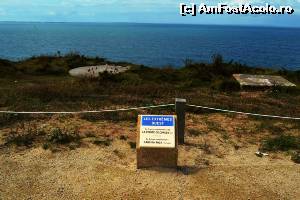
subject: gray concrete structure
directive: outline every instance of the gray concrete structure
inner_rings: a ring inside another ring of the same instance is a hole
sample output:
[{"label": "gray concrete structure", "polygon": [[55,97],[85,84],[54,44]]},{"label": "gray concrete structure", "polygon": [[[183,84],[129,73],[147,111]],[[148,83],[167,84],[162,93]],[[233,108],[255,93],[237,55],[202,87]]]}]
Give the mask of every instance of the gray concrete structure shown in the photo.
[{"label": "gray concrete structure", "polygon": [[259,75],[241,74],[233,74],[233,76],[239,83],[242,87],[244,86],[263,87],[281,86],[288,87],[295,87],[296,85],[292,83],[280,76],[266,75]]}]

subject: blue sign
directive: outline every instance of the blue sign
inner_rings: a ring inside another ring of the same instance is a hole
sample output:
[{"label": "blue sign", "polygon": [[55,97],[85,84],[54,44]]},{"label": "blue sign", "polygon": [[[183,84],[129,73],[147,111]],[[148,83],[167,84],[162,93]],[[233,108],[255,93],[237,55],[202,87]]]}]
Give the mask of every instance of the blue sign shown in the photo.
[{"label": "blue sign", "polygon": [[174,116],[153,116],[149,115],[151,116],[142,116],[142,126],[174,126]]}]

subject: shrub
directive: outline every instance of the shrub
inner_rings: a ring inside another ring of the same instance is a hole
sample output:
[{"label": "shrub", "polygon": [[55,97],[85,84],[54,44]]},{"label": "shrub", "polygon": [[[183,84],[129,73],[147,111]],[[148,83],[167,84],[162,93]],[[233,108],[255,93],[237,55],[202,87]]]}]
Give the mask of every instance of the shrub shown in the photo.
[{"label": "shrub", "polygon": [[300,137],[290,136],[289,135],[287,136],[282,135],[274,138],[264,140],[260,149],[264,151],[282,151],[295,150],[299,150],[300,148]]},{"label": "shrub", "polygon": [[216,80],[216,81],[212,83],[211,87],[214,89],[222,91],[227,91],[229,92],[238,91],[240,90],[240,86],[238,82],[232,79],[228,79],[223,80]]},{"label": "shrub", "polygon": [[27,119],[31,119],[29,118],[31,117],[23,115],[13,114],[0,113],[0,126],[3,126],[12,124],[12,123]]},{"label": "shrub", "polygon": [[38,139],[37,137],[40,135],[44,134],[44,132],[38,131],[35,125],[30,125],[27,127],[23,126],[25,125],[21,125],[14,130],[12,129],[9,133],[9,134],[6,138],[6,144],[14,144],[18,146],[30,146],[32,145],[34,141]]},{"label": "shrub", "polygon": [[119,139],[122,140],[127,140],[129,138],[127,136],[123,135],[121,135]]},{"label": "shrub", "polygon": [[292,155],[291,160],[295,162],[296,163],[300,164],[300,152],[298,152],[300,151],[296,152]]},{"label": "shrub", "polygon": [[127,143],[130,145],[131,149],[135,149],[136,147],[136,142],[133,142],[131,141]]},{"label": "shrub", "polygon": [[50,145],[48,143],[44,143],[42,147],[45,151],[46,150],[49,149]]},{"label": "shrub", "polygon": [[196,129],[188,129],[189,134],[193,136],[198,136],[203,134],[200,130]]},{"label": "shrub", "polygon": [[283,94],[295,95],[299,95],[300,93],[300,88],[298,87],[289,87],[279,86],[275,86],[271,88],[273,89],[271,90],[273,95],[280,94],[280,95]]},{"label": "shrub", "polygon": [[223,59],[222,55],[218,54],[214,54],[213,56],[212,54],[212,64],[215,66],[221,66],[223,63]]},{"label": "shrub", "polygon": [[80,118],[88,121],[93,122],[101,120],[109,120],[118,122],[119,121],[130,121],[135,122],[137,118],[138,114],[138,112],[136,111],[131,111],[125,112],[125,111],[123,112],[114,112],[96,113],[92,113],[82,114],[81,113]]},{"label": "shrub", "polygon": [[110,146],[112,142],[112,140],[107,138],[96,138],[93,143],[97,145],[99,145]]},{"label": "shrub", "polygon": [[48,136],[48,141],[55,144],[65,144],[73,142],[78,143],[80,139],[80,138],[79,134],[75,131],[68,132],[64,131],[59,128],[54,128],[50,133]]},{"label": "shrub", "polygon": [[258,128],[257,132],[258,131],[266,130],[275,135],[279,135],[283,133],[282,132],[285,130],[282,127],[274,125],[274,121],[268,120],[263,120]]},{"label": "shrub", "polygon": [[14,144],[18,146],[28,146],[32,145],[34,138],[34,133],[30,132],[27,132],[19,133],[16,131],[11,131],[9,135],[6,140],[6,143],[9,144]]},{"label": "shrub", "polygon": [[120,79],[118,79],[118,76],[114,74],[107,72],[109,71],[105,71],[101,73],[99,73],[98,80],[101,84],[109,82],[120,82]]},{"label": "shrub", "polygon": [[138,74],[130,72],[124,72],[126,73],[116,74],[115,77],[115,81],[123,83],[121,84],[123,85],[137,85],[143,82],[142,81],[142,80]]}]

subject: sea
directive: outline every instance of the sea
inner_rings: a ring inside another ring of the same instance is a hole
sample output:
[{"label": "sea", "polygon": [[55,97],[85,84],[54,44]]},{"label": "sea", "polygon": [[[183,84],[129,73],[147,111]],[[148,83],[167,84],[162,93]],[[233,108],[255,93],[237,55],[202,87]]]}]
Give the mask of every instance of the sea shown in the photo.
[{"label": "sea", "polygon": [[259,27],[239,26],[203,25],[161,24],[117,23],[52,23],[30,22],[0,22],[0,59],[21,60],[32,56],[45,55],[54,55],[58,53],[63,54],[74,52],[89,56],[97,56],[106,58],[113,61],[122,61],[145,65],[152,67],[164,67],[169,66],[178,67],[182,67],[187,59],[197,62],[210,62],[213,54],[221,54],[225,61],[233,61],[255,67],[282,68],[294,70],[300,70],[300,28]]}]

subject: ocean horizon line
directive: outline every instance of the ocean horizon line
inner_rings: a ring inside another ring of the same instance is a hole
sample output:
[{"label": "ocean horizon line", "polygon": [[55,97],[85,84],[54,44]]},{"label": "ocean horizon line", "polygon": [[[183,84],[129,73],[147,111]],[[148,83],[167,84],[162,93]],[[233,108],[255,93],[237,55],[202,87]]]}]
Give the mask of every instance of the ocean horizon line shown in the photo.
[{"label": "ocean horizon line", "polygon": [[255,25],[235,24],[207,24],[187,23],[169,23],[149,22],[123,22],[121,21],[111,22],[83,21],[82,22],[78,21],[12,21],[1,21],[0,19],[0,24],[3,23],[32,23],[51,24],[65,24],[63,23],[70,24],[128,24],[147,25],[174,25],[193,26],[212,26],[231,27],[242,27],[251,28],[249,27],[258,28],[273,28],[292,29],[300,29],[300,26],[284,26],[264,25]]}]

